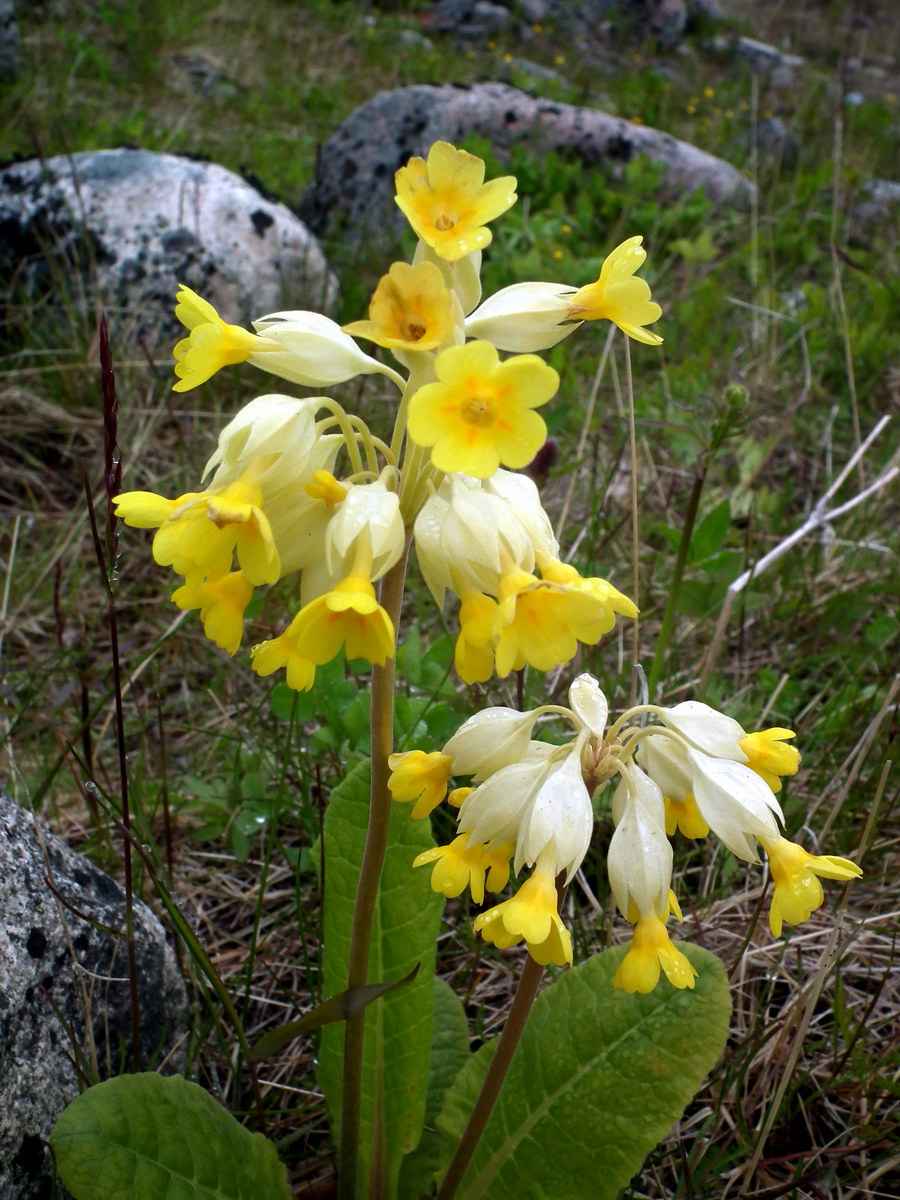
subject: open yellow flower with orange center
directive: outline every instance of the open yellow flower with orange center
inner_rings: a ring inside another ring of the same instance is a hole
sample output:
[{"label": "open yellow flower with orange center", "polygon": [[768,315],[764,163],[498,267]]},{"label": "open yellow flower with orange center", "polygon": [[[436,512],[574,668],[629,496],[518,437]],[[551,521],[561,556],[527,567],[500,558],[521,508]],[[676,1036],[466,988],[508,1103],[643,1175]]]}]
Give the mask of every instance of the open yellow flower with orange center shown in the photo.
[{"label": "open yellow flower with orange center", "polygon": [[417,390],[410,403],[408,429],[411,439],[422,447],[432,447],[432,462],[440,471],[464,473],[479,478],[489,478],[501,464],[517,469],[529,464],[546,439],[546,424],[534,410],[548,401],[558,389],[559,375],[536,355],[517,355],[501,363],[496,349],[490,342],[476,341],[463,346],[450,347],[438,355],[434,365],[438,380]]},{"label": "open yellow flower with orange center", "polygon": [[489,245],[493,238],[487,224],[509,209],[516,200],[516,179],[510,175],[484,183],[485,165],[481,159],[440,140],[432,145],[427,160],[415,156],[395,174],[396,201],[418,237],[446,262],[454,262]]},{"label": "open yellow flower with orange center", "polygon": [[400,262],[393,264],[388,273],[380,280],[369,306],[369,319],[357,321],[343,327],[346,333],[371,340],[384,348],[429,351],[442,346],[451,339],[454,327],[452,295],[446,286],[441,270],[432,262],[423,261],[413,265]]},{"label": "open yellow flower with orange center", "polygon": [[645,280],[635,277],[635,272],[644,264],[646,253],[642,246],[643,237],[639,235],[626,240],[613,250],[603,263],[598,280],[577,290],[567,298],[570,306],[570,318],[585,321],[605,319],[612,321],[631,338],[650,345],[660,345],[664,339],[643,327],[659,319],[662,312],[661,307],[651,299],[650,287]]}]

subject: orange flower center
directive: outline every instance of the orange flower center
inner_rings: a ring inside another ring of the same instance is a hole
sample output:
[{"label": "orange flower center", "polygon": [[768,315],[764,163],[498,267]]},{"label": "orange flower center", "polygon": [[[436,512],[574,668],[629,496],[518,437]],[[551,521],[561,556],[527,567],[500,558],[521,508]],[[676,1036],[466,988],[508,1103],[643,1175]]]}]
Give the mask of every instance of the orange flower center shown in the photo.
[{"label": "orange flower center", "polygon": [[463,419],[476,427],[485,427],[492,424],[494,420],[492,410],[490,395],[475,394],[468,402],[462,410]]}]

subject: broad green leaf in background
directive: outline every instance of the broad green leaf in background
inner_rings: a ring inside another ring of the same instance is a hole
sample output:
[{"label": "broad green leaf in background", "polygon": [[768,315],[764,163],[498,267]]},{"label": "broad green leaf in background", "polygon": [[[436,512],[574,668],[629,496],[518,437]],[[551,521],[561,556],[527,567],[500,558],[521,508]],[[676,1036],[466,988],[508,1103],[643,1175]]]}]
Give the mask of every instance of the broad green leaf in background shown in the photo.
[{"label": "broad green leaf in background", "polygon": [[448,984],[442,978],[434,977],[434,1020],[427,1088],[424,1130],[418,1145],[402,1162],[398,1194],[401,1200],[418,1200],[430,1194],[444,1155],[442,1151],[443,1140],[437,1130],[436,1125],[448,1088],[470,1058],[468,1025],[462,1004]]},{"label": "broad green leaf in background", "polygon": [[722,547],[729,531],[731,518],[730,504],[728,499],[724,499],[701,520],[695,529],[691,538],[688,561],[692,563],[696,563],[708,558]]},{"label": "broad green leaf in background", "polygon": [[[498,1101],[455,1200],[612,1200],[639,1169],[646,1155],[671,1130],[724,1048],[731,1008],[725,970],[717,958],[697,947],[679,943],[700,974],[694,990],[675,990],[664,978],[649,996],[629,995],[612,987],[612,978],[626,948],[609,949],[568,972],[538,996]],[[450,1089],[438,1125],[450,1148],[461,1136],[495,1045],[489,1042],[466,1065]]]},{"label": "broad green leaf in background", "polygon": [[[429,822],[410,818],[410,805],[393,804],[388,849],[374,918],[369,975],[369,983],[400,980],[420,963],[420,971],[414,982],[387,995],[367,1007],[360,1146],[360,1178],[369,1178],[375,1130],[381,1128],[390,1196],[395,1196],[401,1158],[418,1144],[422,1131],[433,1024],[435,953],[444,898],[431,890],[429,871],[412,869],[413,858],[433,845]],[[324,892],[324,992],[327,997],[346,988],[347,959],[354,902],[369,813],[370,766],[368,762],[359,764],[331,795],[324,822],[326,874]],[[342,1092],[341,1075],[344,1025],[328,1025],[323,1031],[318,1079],[328,1103],[334,1136],[338,1143]]]},{"label": "broad green leaf in background", "polygon": [[57,1170],[74,1200],[291,1200],[286,1174],[271,1141],[246,1129],[202,1088],[178,1076],[164,1077],[154,1073],[120,1076],[90,1088],[69,1105],[58,1121],[50,1137]]}]

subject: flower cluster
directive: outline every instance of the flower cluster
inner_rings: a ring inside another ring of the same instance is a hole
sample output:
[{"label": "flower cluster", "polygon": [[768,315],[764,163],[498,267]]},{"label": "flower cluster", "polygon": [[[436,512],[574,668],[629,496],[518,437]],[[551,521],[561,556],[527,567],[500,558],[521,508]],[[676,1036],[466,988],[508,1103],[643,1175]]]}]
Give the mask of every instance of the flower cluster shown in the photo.
[{"label": "flower cluster", "polygon": [[[426,582],[439,604],[450,590],[460,601],[456,665],[465,682],[482,681],[527,665],[546,670],[571,660],[580,644],[594,644],[613,627],[616,615],[636,616],[634,603],[601,578],[584,578],[562,558],[534,484],[514,472],[530,463],[545,442],[547,429],[539,410],[557,393],[559,375],[537,355],[591,320],[610,320],[635,339],[654,345],[662,340],[645,328],[661,316],[646,283],[634,275],[646,257],[638,236],[612,251],[595,283],[580,288],[548,282],[520,283],[481,301],[481,253],[493,238],[488,226],[517,200],[513,177],[486,181],[483,161],[440,141],[425,159],[414,158],[396,174],[396,200],[419,239],[412,263],[394,262],[373,293],[367,317],[343,327],[315,312],[287,311],[259,317],[251,331],[226,323],[208,302],[182,286],[175,311],[189,334],[175,346],[175,391],[191,390],[228,365],[246,362],[294,384],[321,390],[363,375],[380,375],[400,390],[393,427],[384,440],[327,394],[301,400],[280,394],[262,395],[243,408],[221,433],[200,489],[171,499],[138,490],[117,497],[117,513],[128,525],[155,529],[153,557],[184,578],[171,597],[180,608],[198,610],[207,636],[230,654],[238,650],[253,589],[299,572],[299,609],[282,633],[251,648],[253,667],[262,676],[284,669],[291,688],[308,689],[319,666],[341,653],[381,666],[395,652],[396,632],[375,587],[414,543]],[[398,366],[390,366],[360,349],[357,338],[389,351]]]},{"label": "flower cluster", "polygon": [[[795,736],[791,730],[774,728],[748,734],[737,721],[700,702],[689,701],[668,708],[650,704],[634,706],[609,725],[607,701],[594,678],[584,673],[571,684],[568,709],[550,704],[525,712],[502,707],[488,707],[467,720],[439,753],[412,751],[391,756],[391,791],[397,801],[416,801],[412,816],[423,817],[443,801],[451,776],[470,776],[473,785],[450,794],[458,809],[458,835],[450,844],[420,855],[415,865],[434,863],[432,887],[451,897],[469,887],[476,902],[507,885],[509,870],[533,869],[514,896],[481,913],[474,925],[486,940],[503,949],[523,940],[538,963],[572,963],[571,935],[560,917],[558,892],[572,877],[589,850],[594,821],[592,795],[605,783],[616,781],[611,803],[614,829],[606,858],[610,885],[618,910],[634,927],[632,943],[616,974],[615,985],[629,992],[651,992],[663,973],[676,988],[693,987],[695,972],[686,956],[670,941],[666,925],[669,916],[682,917],[671,883],[673,854],[670,839],[677,829],[696,839],[712,831],[737,858],[758,864],[760,847],[765,851],[775,886],[768,917],[773,935],[780,936],[783,925],[804,922],[824,901],[819,876],[846,881],[862,873],[848,858],[813,855],[781,835],[784,818],[776,796],[782,776],[796,773],[801,755],[787,742]],[[574,737],[559,746],[532,737],[541,718],[563,718],[574,727]]]}]

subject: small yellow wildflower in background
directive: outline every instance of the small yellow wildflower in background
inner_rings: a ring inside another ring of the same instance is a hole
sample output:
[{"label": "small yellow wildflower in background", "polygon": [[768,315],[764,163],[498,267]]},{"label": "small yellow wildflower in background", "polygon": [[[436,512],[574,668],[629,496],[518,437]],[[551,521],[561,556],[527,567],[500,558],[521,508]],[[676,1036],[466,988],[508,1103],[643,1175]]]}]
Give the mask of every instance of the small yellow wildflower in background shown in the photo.
[{"label": "small yellow wildflower in background", "polygon": [[496,348],[488,341],[475,341],[463,346],[449,348],[439,355],[434,366],[439,380],[417,390],[410,404],[408,429],[411,439],[422,447],[432,447],[432,461],[440,471],[465,473],[481,479],[491,476],[501,464],[518,469],[530,462],[546,439],[546,424],[533,410],[547,402],[555,393],[559,384],[558,373],[533,354],[515,356],[501,363]]},{"label": "small yellow wildflower in background", "polygon": [[516,200],[516,179],[510,176],[484,183],[485,165],[482,160],[445,142],[436,142],[430,149],[427,161],[415,156],[396,173],[396,202],[406,216],[415,233],[444,261],[453,262],[489,245],[493,237],[486,224],[502,215]]}]

